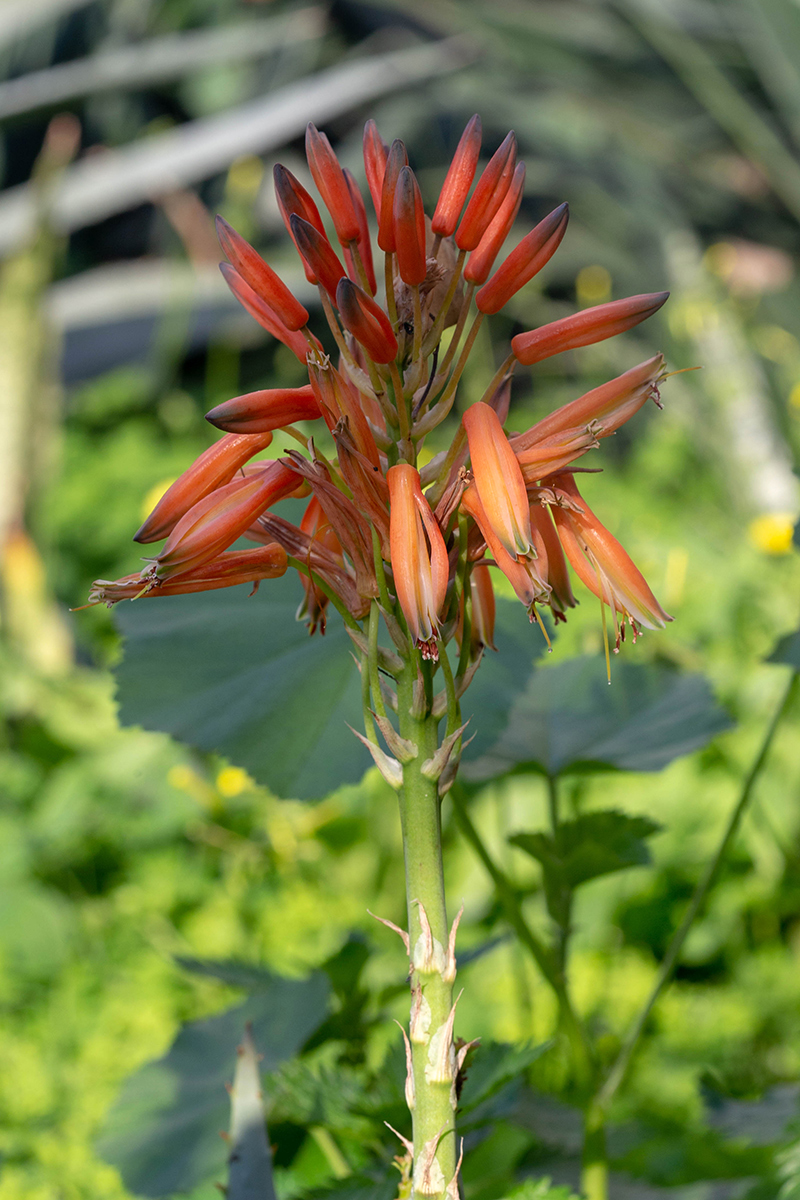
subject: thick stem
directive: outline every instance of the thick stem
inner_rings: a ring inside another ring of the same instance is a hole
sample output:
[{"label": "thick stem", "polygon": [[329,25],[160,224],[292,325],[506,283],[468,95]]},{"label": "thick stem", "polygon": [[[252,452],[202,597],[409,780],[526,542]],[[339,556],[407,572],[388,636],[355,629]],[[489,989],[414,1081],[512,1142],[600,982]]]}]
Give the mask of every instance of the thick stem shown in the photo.
[{"label": "thick stem", "polygon": [[591,1103],[584,1114],[584,1136],[581,1178],[581,1192],[586,1200],[608,1200],[608,1169],[605,1120],[605,1111],[598,1105]]},{"label": "thick stem", "polygon": [[417,758],[403,765],[403,785],[399,795],[403,836],[410,940],[412,1001],[411,1041],[414,1091],[413,1130],[415,1195],[442,1196],[456,1173],[454,1059],[450,1018],[452,1006],[452,976],[447,963],[448,934],[442,860],[440,806],[437,783],[422,775],[422,765],[436,753],[438,721],[429,714],[416,717],[413,690],[416,666],[412,659],[398,681],[398,706],[400,734],[417,745]]}]

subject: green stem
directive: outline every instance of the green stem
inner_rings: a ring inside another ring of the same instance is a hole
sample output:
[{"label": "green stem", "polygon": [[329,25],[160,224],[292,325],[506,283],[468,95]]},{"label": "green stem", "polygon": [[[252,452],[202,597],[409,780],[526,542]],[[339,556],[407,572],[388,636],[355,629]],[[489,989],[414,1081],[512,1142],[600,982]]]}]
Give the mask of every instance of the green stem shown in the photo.
[{"label": "green stem", "polygon": [[287,556],[288,564],[311,579],[316,587],[326,595],[346,624],[352,628],[361,632],[361,627],[343,603],[338,595],[304,562],[292,556]]},{"label": "green stem", "polygon": [[597,1103],[605,1111],[624,1080],[651,1012],[671,977],[689,931],[704,901],[750,801],[754,786],[765,764],[775,733],[794,700],[800,675],[794,670],[782,700],[767,730],[759,752],[744,782],[738,800],[731,813],[716,851],[700,879],[681,923],[673,935],[650,995],[627,1037],[611,1070],[597,1096]]},{"label": "green stem", "polygon": [[[417,670],[412,659],[398,680],[399,733],[417,745],[417,758],[403,765],[403,783],[400,793],[400,811],[403,837],[412,968],[411,985],[419,1018],[412,1021],[411,1038],[414,1091],[413,1130],[415,1193],[427,1195],[442,1195],[455,1176],[456,1152],[454,1090],[447,1072],[452,1055],[437,1053],[447,1036],[447,1024],[452,1006],[452,974],[445,969],[449,933],[446,914],[442,856],[440,806],[437,783],[422,775],[422,764],[435,754],[438,744],[438,721],[429,714],[416,718],[413,708],[413,684]],[[432,934],[435,961],[424,961],[421,955],[424,944],[423,909]],[[421,1178],[427,1162],[428,1180]],[[444,1061],[445,1072],[434,1069]]]},{"label": "green stem", "polygon": [[605,1114],[604,1110],[592,1101],[584,1113],[584,1134],[581,1179],[581,1191],[586,1200],[608,1200],[608,1163],[606,1139]]},{"label": "green stem", "polygon": [[468,813],[462,789],[456,783],[451,792],[455,817],[462,831],[486,869],[492,880],[509,922],[523,946],[527,949],[543,976],[554,992],[558,1005],[561,1025],[572,1051],[578,1087],[584,1093],[591,1088],[595,1070],[592,1052],[586,1031],[573,1007],[564,978],[549,947],[531,929],[523,914],[519,896],[504,872],[498,867],[489,854]]}]

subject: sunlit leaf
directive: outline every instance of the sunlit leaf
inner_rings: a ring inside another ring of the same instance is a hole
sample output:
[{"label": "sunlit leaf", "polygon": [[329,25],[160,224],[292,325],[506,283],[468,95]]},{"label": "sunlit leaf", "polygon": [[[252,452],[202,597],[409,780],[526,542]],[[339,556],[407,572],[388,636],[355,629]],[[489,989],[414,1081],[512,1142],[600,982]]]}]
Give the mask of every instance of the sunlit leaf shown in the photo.
[{"label": "sunlit leaf", "polygon": [[644,840],[658,831],[661,826],[647,818],[630,816],[618,811],[608,810],[583,814],[575,819],[561,822],[555,835],[540,833],[518,833],[508,840],[538,860],[548,874],[555,876],[567,886],[573,888],[587,881],[631,866],[647,864],[651,858]]}]

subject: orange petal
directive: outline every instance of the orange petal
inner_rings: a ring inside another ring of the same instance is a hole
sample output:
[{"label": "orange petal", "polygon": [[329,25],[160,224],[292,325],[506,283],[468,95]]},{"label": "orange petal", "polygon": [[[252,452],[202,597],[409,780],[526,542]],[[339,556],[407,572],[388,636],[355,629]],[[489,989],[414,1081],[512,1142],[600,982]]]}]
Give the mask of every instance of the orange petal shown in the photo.
[{"label": "orange petal", "polygon": [[483,508],[500,542],[512,557],[528,554],[531,548],[529,506],[525,485],[519,465],[495,411],[487,404],[479,402],[467,408],[462,419],[467,434],[476,488]]},{"label": "orange petal", "polygon": [[427,643],[437,636],[440,613],[444,605],[449,573],[448,557],[442,535],[422,492],[418,471],[410,464],[397,464],[389,469],[387,475],[390,497],[390,545],[392,570],[397,598],[416,644]]},{"label": "orange petal", "polygon": [[206,420],[217,427],[236,433],[262,433],[284,427],[296,421],[317,419],[322,415],[311,385],[298,388],[266,389],[235,397],[217,406],[206,414]]},{"label": "orange petal", "polygon": [[309,167],[315,183],[330,214],[340,242],[344,245],[359,237],[359,225],[342,169],[326,135],[320,132],[310,122],[306,131],[305,149]]},{"label": "orange petal", "polygon": [[459,249],[469,251],[475,249],[503,201],[511,183],[516,165],[516,139],[514,133],[510,132],[484,169],[456,231],[455,240]]},{"label": "orange petal", "polygon": [[521,204],[526,171],[525,163],[517,163],[511,185],[500,207],[484,233],[477,247],[469,257],[464,273],[464,278],[470,283],[483,284],[487,278],[497,255],[513,225]]}]

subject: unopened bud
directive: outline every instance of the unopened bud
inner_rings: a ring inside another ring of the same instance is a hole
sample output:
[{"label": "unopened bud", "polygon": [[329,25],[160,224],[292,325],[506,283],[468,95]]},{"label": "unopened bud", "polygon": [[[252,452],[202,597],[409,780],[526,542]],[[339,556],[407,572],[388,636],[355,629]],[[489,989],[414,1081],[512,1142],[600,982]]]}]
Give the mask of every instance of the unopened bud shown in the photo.
[{"label": "unopened bud", "polygon": [[308,164],[315,183],[332,218],[337,236],[343,246],[359,237],[359,224],[345,180],[342,169],[326,135],[320,132],[310,122],[307,128],[305,145]]},{"label": "unopened bud", "polygon": [[573,315],[531,331],[516,335],[511,342],[512,350],[518,361],[524,365],[531,365],[566,350],[596,343],[631,329],[659,310],[669,296],[668,292],[634,296],[589,308]]},{"label": "unopened bud", "polygon": [[390,322],[381,307],[360,288],[344,276],[337,285],[336,302],[342,324],[364,348],[374,363],[385,364],[395,360],[398,350],[398,344]]},{"label": "unopened bud", "polygon": [[408,157],[404,143],[397,138],[390,148],[385,165],[378,218],[379,224],[377,238],[379,247],[386,252],[393,252],[395,248],[394,215],[394,199],[399,175],[402,168],[408,164]]},{"label": "unopened bud", "polygon": [[545,266],[560,244],[566,230],[569,214],[567,203],[561,205],[541,221],[519,244],[510,254],[488,282],[476,295],[476,304],[480,311],[486,314],[493,314],[502,309],[509,299],[526,284]]},{"label": "unopened bud", "polygon": [[235,397],[218,405],[206,414],[206,420],[217,427],[235,433],[252,434],[263,433],[287,426],[296,421],[317,419],[321,416],[320,409],[310,384],[299,388],[283,388],[262,390]]},{"label": "unopened bud", "polygon": [[[325,237],[325,231],[321,216],[315,202],[309,193],[290,171],[280,164],[276,164],[273,170],[274,184],[278,206],[285,225],[293,241],[295,240],[290,221],[292,215],[296,215],[307,221]],[[317,284],[317,278],[303,258],[303,266],[308,281],[313,284]]]},{"label": "unopened bud", "polygon": [[488,277],[496,257],[511,229],[518,213],[522,199],[526,170],[524,163],[517,163],[511,185],[500,207],[484,233],[477,247],[469,257],[464,272],[464,278],[468,283],[483,284]]},{"label": "unopened bud", "polygon": [[216,219],[217,232],[223,250],[233,266],[249,286],[273,309],[280,320],[289,330],[297,331],[307,324],[309,314],[279,277],[250,245],[219,215]]},{"label": "unopened bud", "polygon": [[516,139],[514,133],[510,132],[484,169],[456,231],[455,240],[459,249],[470,251],[475,249],[503,201],[511,184],[516,164]]},{"label": "unopened bud", "polygon": [[461,137],[443,185],[431,223],[432,233],[444,237],[450,237],[455,229],[475,174],[480,153],[482,130],[480,118],[476,113],[468,123]]},{"label": "unopened bud", "polygon": [[[255,320],[273,336],[289,348],[301,363],[305,364],[309,349],[309,344],[304,335],[298,331],[288,329],[279,318],[277,313],[258,295],[229,263],[221,263],[220,269],[229,289],[249,314]],[[321,350],[321,346],[316,338],[311,339]]]}]

